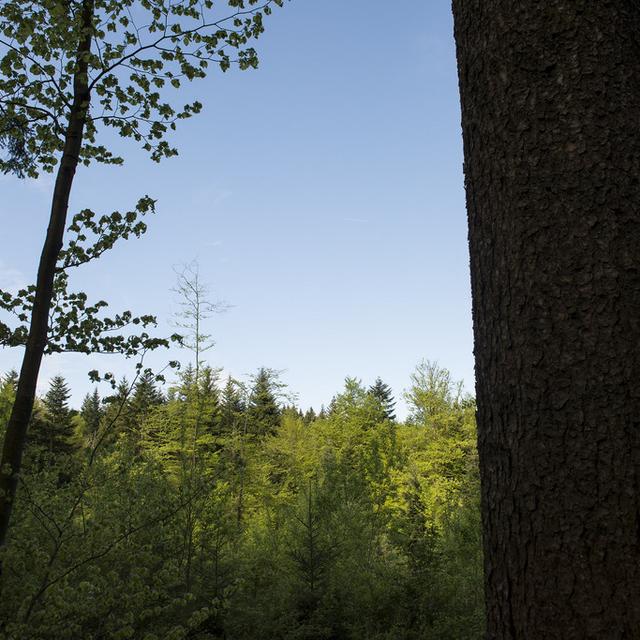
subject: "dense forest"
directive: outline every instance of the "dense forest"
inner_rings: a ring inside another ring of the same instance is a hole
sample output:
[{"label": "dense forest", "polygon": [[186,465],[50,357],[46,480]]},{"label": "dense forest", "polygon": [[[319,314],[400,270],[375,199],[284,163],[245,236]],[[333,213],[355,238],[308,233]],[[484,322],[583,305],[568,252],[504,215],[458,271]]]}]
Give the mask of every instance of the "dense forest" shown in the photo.
[{"label": "dense forest", "polygon": [[[190,157],[208,171],[190,184],[214,183],[225,164],[232,168],[228,183],[256,195],[244,206],[255,218],[237,216],[239,230],[270,244],[264,228],[292,192],[299,201],[279,217],[306,229],[297,244],[319,229],[317,269],[331,261],[334,244],[369,246],[375,264],[388,268],[399,254],[377,250],[362,231],[354,243],[334,225],[339,218],[374,228],[373,217],[394,219],[394,227],[374,231],[397,251],[410,232],[439,261],[452,247],[426,242],[410,210],[447,217],[453,211],[429,190],[455,184],[433,168],[447,157],[442,145],[432,160],[394,142],[418,139],[425,148],[439,139],[443,113],[428,109],[444,89],[433,70],[444,62],[441,33],[429,33],[417,7],[334,5],[330,23],[307,17],[280,35],[274,59],[300,62],[251,94],[198,93],[187,86],[217,72],[258,70],[257,41],[284,0],[1,0],[0,5],[0,172],[19,180],[52,176],[48,219],[30,218],[26,226],[42,241],[36,270],[0,292],[0,346],[22,350],[19,373],[0,364],[0,640],[116,639],[337,640],[569,640],[638,638],[640,624],[639,482],[640,270],[640,140],[634,128],[640,106],[640,3],[624,2],[451,1],[459,81],[475,360],[475,398],[466,397],[448,371],[429,361],[418,363],[404,396],[409,416],[397,419],[393,392],[383,380],[348,378],[327,407],[299,408],[276,371],[262,367],[245,382],[229,377],[202,356],[211,345],[200,322],[211,311],[196,281],[182,280],[177,290],[185,302],[179,333],[156,337],[156,316],[110,311],[107,302],[76,289],[70,274],[144,232],[157,200],[147,193],[114,211],[95,189],[95,203],[82,199],[101,180],[76,171],[94,164],[113,169],[141,152],[156,163],[178,155],[174,130],[204,109],[200,97],[213,104],[210,128]],[[97,369],[88,374],[96,386],[78,407],[66,379],[57,375],[40,396],[42,358],[58,353],[117,354],[138,362],[128,380]],[[383,277],[366,271],[379,296],[401,302],[394,283],[413,271],[449,284],[444,267],[429,269],[421,259]],[[211,240],[212,232],[196,224],[198,204],[175,171],[170,180],[180,224]],[[167,378],[142,364],[147,352],[179,344],[193,354]],[[400,202],[408,184],[387,179],[415,175],[430,187]],[[113,195],[127,192],[126,174],[142,185],[134,163],[121,180],[102,181]],[[276,132],[250,171],[246,163],[266,129]],[[419,279],[411,282],[410,297],[442,303]],[[420,75],[409,76],[410,95],[400,92],[403,67],[418,60]],[[10,236],[24,210],[8,205],[3,227]],[[269,204],[267,165],[285,178]],[[361,198],[364,212],[375,199],[386,206],[357,219],[350,207]],[[338,270],[322,286],[358,287]],[[250,246],[246,274],[258,272],[262,255]],[[323,86],[315,78],[331,60],[340,62]],[[304,101],[306,74],[322,89]],[[312,33],[321,35],[321,56],[310,55]],[[252,105],[234,124],[227,117],[239,105]],[[375,85],[362,82],[366,65],[375,70]],[[397,308],[420,323],[419,307]],[[330,3],[295,3],[301,13]],[[366,181],[352,181],[355,167],[366,169]],[[178,241],[158,253],[182,255]],[[296,180],[304,173],[322,176],[314,184]],[[347,25],[348,40],[339,40],[333,29]],[[276,92],[287,101],[264,110]],[[270,281],[297,266],[295,256]],[[409,102],[420,106],[419,118],[410,119]],[[335,163],[351,147],[364,152]],[[325,292],[301,278],[305,291]],[[384,188],[360,198],[376,182]],[[426,103],[416,86],[429,87]],[[353,102],[353,87],[367,99]]]},{"label": "dense forest", "polygon": [[[78,410],[69,406],[70,389],[62,376],[51,378],[47,393],[36,400],[10,538],[6,550],[0,607],[1,633],[4,638],[165,639],[192,638],[267,639],[477,639],[482,636],[483,618],[478,476],[473,398],[465,397],[447,370],[425,360],[416,367],[405,397],[410,412],[406,421],[396,420],[392,390],[378,378],[369,388],[354,378],[319,413],[297,409],[275,371],[263,367],[244,384],[199,360],[182,368],[172,383],[161,384],[150,371],[141,370],[132,381],[122,380],[109,394],[89,393]],[[15,391],[16,373],[5,374],[0,391],[0,425],[5,426]]]}]

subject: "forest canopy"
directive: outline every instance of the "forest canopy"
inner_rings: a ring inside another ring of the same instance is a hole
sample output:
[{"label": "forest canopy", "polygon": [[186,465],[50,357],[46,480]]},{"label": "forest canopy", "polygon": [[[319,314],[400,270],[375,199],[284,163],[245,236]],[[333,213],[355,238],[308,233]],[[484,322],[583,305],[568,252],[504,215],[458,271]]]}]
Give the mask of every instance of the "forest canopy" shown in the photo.
[{"label": "forest canopy", "polygon": [[[204,363],[186,366],[171,384],[160,386],[152,374],[141,374],[102,397],[96,387],[76,409],[69,405],[70,389],[62,376],[51,378],[48,391],[35,404],[10,544],[7,548],[0,603],[1,637],[45,639],[76,638],[234,638],[466,639],[481,638],[483,616],[478,486],[473,399],[461,396],[448,371],[426,361],[417,366],[406,398],[412,410],[406,422],[394,419],[392,390],[379,378],[369,387],[351,378],[325,409],[303,411],[290,403],[275,371],[263,367],[245,384]],[[5,425],[15,387],[16,373],[8,372],[0,388],[0,424]]]}]

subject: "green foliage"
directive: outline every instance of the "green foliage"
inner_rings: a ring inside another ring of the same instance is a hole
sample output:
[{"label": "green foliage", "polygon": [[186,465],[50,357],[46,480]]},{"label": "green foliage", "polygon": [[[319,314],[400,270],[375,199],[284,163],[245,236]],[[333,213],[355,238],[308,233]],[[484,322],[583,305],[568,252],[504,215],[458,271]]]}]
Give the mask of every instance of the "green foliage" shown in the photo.
[{"label": "green foliage", "polygon": [[[100,417],[98,433],[111,429],[94,456],[85,455],[73,475],[61,484],[58,466],[28,467],[16,509],[16,523],[4,562],[8,569],[0,587],[0,637],[45,640],[56,638],[165,638],[311,640],[479,640],[483,633],[482,584],[478,483],[473,402],[451,402],[406,423],[389,421],[377,397],[355,379],[347,379],[344,390],[335,396],[330,414],[308,420],[295,408],[282,411],[268,429],[252,429],[257,413],[258,398],[269,395],[267,406],[274,406],[283,391],[265,368],[255,376],[251,403],[245,405],[241,385],[230,378],[219,388],[218,370],[202,365],[197,376],[195,366],[186,366],[163,401],[151,376],[140,376],[134,385],[123,381]],[[85,400],[83,414],[88,417],[98,404],[96,394]],[[85,448],[91,450],[90,430],[84,430]]]},{"label": "green foliage", "polygon": [[[167,0],[143,1],[86,0],[76,3],[33,3],[22,0],[6,0],[0,7],[0,146],[5,152],[0,161],[0,171],[35,177],[41,171],[52,171],[59,159],[71,110],[78,107],[74,94],[78,70],[85,66],[87,91],[83,97],[86,122],[86,140],[79,159],[86,165],[93,161],[120,165],[124,160],[98,140],[103,129],[114,129],[121,137],[134,139],[156,161],[178,153],[165,138],[178,122],[200,112],[202,105],[198,100],[178,106],[168,97],[184,83],[205,77],[210,65],[216,65],[225,72],[235,62],[240,69],[254,68],[258,65],[257,53],[249,43],[264,32],[264,19],[275,5],[283,5],[283,0],[228,0],[228,14],[214,0],[188,0],[176,4]],[[81,53],[79,43],[89,38],[89,48]]]},{"label": "green foliage", "polygon": [[243,389],[241,383],[229,376],[221,394],[221,414],[220,418],[222,431],[226,433],[231,433],[238,430],[245,408],[245,404],[243,400]]},{"label": "green foliage", "polygon": [[[258,63],[256,51],[250,44],[264,32],[264,18],[284,0],[229,0],[225,3],[196,0],[175,3],[168,0],[83,0],[71,3],[7,0],[0,5],[0,153],[0,171],[25,177],[53,171],[59,163],[66,141],[78,139],[79,153],[71,162],[121,164],[124,159],[99,141],[105,129],[115,129],[121,137],[134,139],[157,161],[178,153],[166,138],[179,121],[198,113],[203,106],[197,100],[178,106],[168,97],[186,81],[204,78],[211,63],[226,71],[234,62],[241,69],[255,68]],[[152,315],[135,316],[129,311],[107,316],[105,301],[89,302],[87,294],[68,290],[68,270],[99,258],[119,241],[146,232],[144,216],[155,212],[155,200],[144,195],[129,212],[98,216],[87,208],[74,216],[67,230],[68,242],[57,255],[52,303],[45,294],[51,311],[45,352],[117,353],[141,358],[150,350],[169,345],[170,339],[152,337],[146,330],[157,325]],[[15,293],[0,290],[0,307],[12,320],[0,322],[0,346],[25,346],[37,286],[31,285]],[[91,371],[91,379],[114,381],[112,375]],[[70,190],[74,171],[64,177]],[[54,277],[53,265],[48,265],[46,277]],[[143,329],[138,334],[126,331],[130,327]],[[66,209],[55,214],[64,222]]]},{"label": "green foliage", "polygon": [[142,421],[154,407],[163,403],[164,399],[162,394],[156,385],[156,378],[152,372],[148,371],[141,375],[135,385],[133,395],[130,401],[130,409],[134,420]]},{"label": "green foliage", "polygon": [[71,412],[68,403],[70,395],[70,390],[63,376],[55,376],[51,379],[49,389],[43,399],[42,404],[43,411],[35,413],[29,431],[29,436],[33,450],[32,455],[44,456],[50,465],[56,462],[60,463],[62,459],[69,456],[73,451],[74,430]]},{"label": "green foliage", "polygon": [[99,393],[97,387],[92,394],[86,394],[81,407],[80,413],[83,423],[83,436],[89,441],[93,440],[99,430],[102,418],[104,413],[101,402]]},{"label": "green foliage", "polygon": [[4,426],[8,420],[17,387],[18,375],[16,371],[12,370],[2,377],[0,381],[0,425]]},{"label": "green foliage", "polygon": [[431,417],[446,413],[464,402],[462,391],[462,383],[453,381],[450,372],[446,369],[441,367],[435,362],[423,360],[416,367],[411,376],[411,387],[404,395],[410,410],[410,420],[423,424],[428,423]]},{"label": "green foliage", "polygon": [[247,409],[247,419],[250,432],[259,436],[274,434],[280,421],[281,409],[278,403],[278,393],[282,386],[277,377],[277,372],[263,367],[259,369],[257,373],[253,378],[253,383]]},{"label": "green foliage", "polygon": [[[0,506],[2,511],[0,538],[4,548],[18,481],[42,355],[55,352],[114,353],[137,358],[137,375],[143,374],[143,359],[148,350],[169,346],[170,340],[151,336],[146,329],[157,325],[152,315],[135,316],[129,310],[108,317],[105,300],[89,303],[87,294],[68,290],[68,270],[98,258],[119,240],[144,233],[147,227],[142,217],[154,212],[155,202],[146,195],[125,215],[117,211],[99,218],[89,209],[76,214],[65,232],[68,204],[78,163],[122,164],[123,158],[100,142],[104,129],[115,129],[121,137],[136,140],[155,162],[178,153],[166,138],[177,122],[199,112],[203,106],[196,100],[178,107],[166,95],[186,81],[205,77],[210,63],[215,63],[224,71],[230,67],[233,53],[240,70],[257,66],[257,55],[250,43],[264,32],[263,18],[284,0],[227,0],[226,4],[207,0],[123,0],[79,0],[75,2],[8,0],[0,5],[0,171],[34,178],[59,166],[52,199],[49,225],[39,264],[37,283],[15,293],[0,291],[0,309],[12,319],[0,322],[0,346],[25,347],[24,361],[10,421],[3,430]],[[58,458],[63,446],[74,447],[66,431],[81,431],[82,419],[54,413],[51,397],[45,401],[47,416],[39,429],[31,419],[36,439],[43,431],[48,435],[50,459]],[[200,436],[201,397],[198,374],[203,340],[197,326],[202,310],[197,304],[195,314],[195,353],[196,418],[190,445],[195,459]],[[139,423],[146,415],[149,402],[140,391],[132,403],[122,402],[109,427],[113,426],[125,407],[128,411],[128,429],[138,447]],[[106,380],[116,387],[114,375],[93,370],[89,375],[94,382]],[[93,464],[97,446],[105,440],[107,430],[98,435],[89,457]],[[182,290],[186,303],[191,302],[188,289]],[[183,343],[181,336],[173,335],[170,339]]]},{"label": "green foliage", "polygon": [[[72,235],[58,257],[58,266],[54,282],[54,293],[49,316],[49,327],[44,354],[69,352],[118,354],[139,358],[138,370],[142,372],[142,359],[147,352],[182,340],[178,333],[166,338],[152,337],[147,330],[156,326],[156,318],[149,314],[136,316],[130,310],[107,316],[108,303],[102,300],[90,304],[86,293],[69,291],[69,270],[94,260],[113,247],[118,240],[127,239],[132,235],[139,237],[146,229],[146,225],[138,218],[154,211],[154,201],[147,197],[139,201],[134,211],[123,214],[115,212],[96,221],[94,212],[85,210],[74,216],[68,230]],[[33,308],[36,286],[31,285],[14,293],[0,290],[0,309],[8,314],[12,322],[0,322],[0,346],[25,346],[28,334],[28,324]],[[95,370],[88,373],[95,383],[103,379],[116,384],[111,373],[101,374]]]},{"label": "green foliage", "polygon": [[369,393],[378,400],[384,413],[385,418],[392,421],[396,418],[394,409],[396,405],[391,388],[378,377],[374,383],[369,389]]}]

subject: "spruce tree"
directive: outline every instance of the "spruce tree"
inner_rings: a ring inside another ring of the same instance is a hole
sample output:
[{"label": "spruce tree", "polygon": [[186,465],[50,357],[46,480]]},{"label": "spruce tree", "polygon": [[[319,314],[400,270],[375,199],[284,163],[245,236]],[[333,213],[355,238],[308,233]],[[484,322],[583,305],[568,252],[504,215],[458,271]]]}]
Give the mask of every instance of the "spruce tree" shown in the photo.
[{"label": "spruce tree", "polygon": [[198,390],[199,410],[201,414],[201,421],[204,432],[212,436],[217,436],[221,433],[222,411],[220,393],[217,384],[219,376],[219,369],[215,369],[209,366],[206,366],[201,369],[198,384]]},{"label": "spruce tree", "polygon": [[58,375],[53,377],[50,382],[50,387],[43,400],[44,410],[44,419],[40,422],[36,423],[32,439],[39,444],[51,457],[51,461],[56,461],[72,452],[73,429],[72,416],[68,403],[70,396],[70,390],[63,376]]},{"label": "spruce tree", "polygon": [[10,415],[14,400],[18,376],[16,370],[12,370],[4,376],[0,382],[0,434],[4,433],[5,428]]},{"label": "spruce tree", "polygon": [[152,372],[148,371],[141,375],[140,380],[136,383],[131,403],[131,410],[134,417],[140,419],[147,415],[152,408],[160,404],[164,401],[164,397],[161,391],[157,388],[155,376]]},{"label": "spruce tree", "polygon": [[188,363],[178,374],[178,384],[170,388],[168,400],[177,400],[185,402],[192,398],[195,392],[196,378],[196,370],[192,363]]},{"label": "spruce tree", "polygon": [[226,433],[231,433],[238,425],[246,407],[242,397],[242,388],[239,382],[230,376],[222,392],[221,403],[221,430]]},{"label": "spruce tree", "polygon": [[110,432],[107,437],[108,442],[112,442],[117,434],[133,428],[133,414],[131,410],[131,401],[132,385],[126,377],[122,377],[120,381],[117,385],[113,394],[104,398],[104,417],[105,423],[108,427]]},{"label": "spruce tree", "polygon": [[99,430],[101,420],[104,412],[102,407],[98,390],[96,387],[92,394],[86,394],[81,407],[80,414],[83,419],[85,427],[85,436],[90,442]]},{"label": "spruce tree", "polygon": [[275,433],[280,422],[281,411],[275,395],[276,389],[280,386],[276,379],[276,372],[263,367],[259,369],[253,380],[253,384],[247,412],[249,427],[254,435],[262,436]]},{"label": "spruce tree", "polygon": [[378,377],[369,389],[369,394],[379,402],[386,419],[391,421],[395,421],[395,402],[391,388]]},{"label": "spruce tree", "polygon": [[4,387],[6,386],[12,389],[15,394],[15,390],[16,392],[19,377],[17,372],[15,369],[11,369],[8,373],[3,376],[0,386]]}]

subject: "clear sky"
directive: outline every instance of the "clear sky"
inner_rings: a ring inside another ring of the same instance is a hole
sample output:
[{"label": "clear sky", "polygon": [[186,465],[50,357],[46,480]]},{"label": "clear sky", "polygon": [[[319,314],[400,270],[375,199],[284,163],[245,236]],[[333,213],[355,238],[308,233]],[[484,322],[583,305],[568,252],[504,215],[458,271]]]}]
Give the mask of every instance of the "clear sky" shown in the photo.
[{"label": "clear sky", "polygon": [[[164,329],[176,309],[173,266],[198,259],[202,279],[210,285],[212,299],[223,299],[234,307],[209,321],[207,329],[217,341],[207,360],[240,378],[262,366],[285,370],[283,378],[298,395],[301,407],[326,405],[348,375],[359,377],[368,385],[379,375],[400,396],[416,363],[423,358],[436,360],[473,389],[472,339],[459,103],[449,0],[293,0],[269,19],[265,35],[257,43],[262,62],[258,71],[214,73],[188,90],[205,104],[204,113],[181,125],[175,137],[181,155],[157,166],[129,143],[125,167],[80,169],[76,179],[70,213],[87,206],[99,212],[125,209],[146,193],[158,199],[158,212],[142,240],[130,240],[74,276],[71,285],[110,302],[112,309],[158,314]],[[10,288],[33,280],[46,224],[52,181],[48,176],[34,182],[1,177],[0,220],[1,224],[0,287]],[[41,389],[51,375],[62,372],[73,386],[75,404],[90,387],[85,372],[94,367],[132,375],[133,363],[116,356],[64,356],[49,357],[42,368]],[[0,350],[0,372],[19,365],[19,351]],[[149,361],[157,366],[170,357],[165,351]],[[188,362],[187,352],[176,356]]]}]

